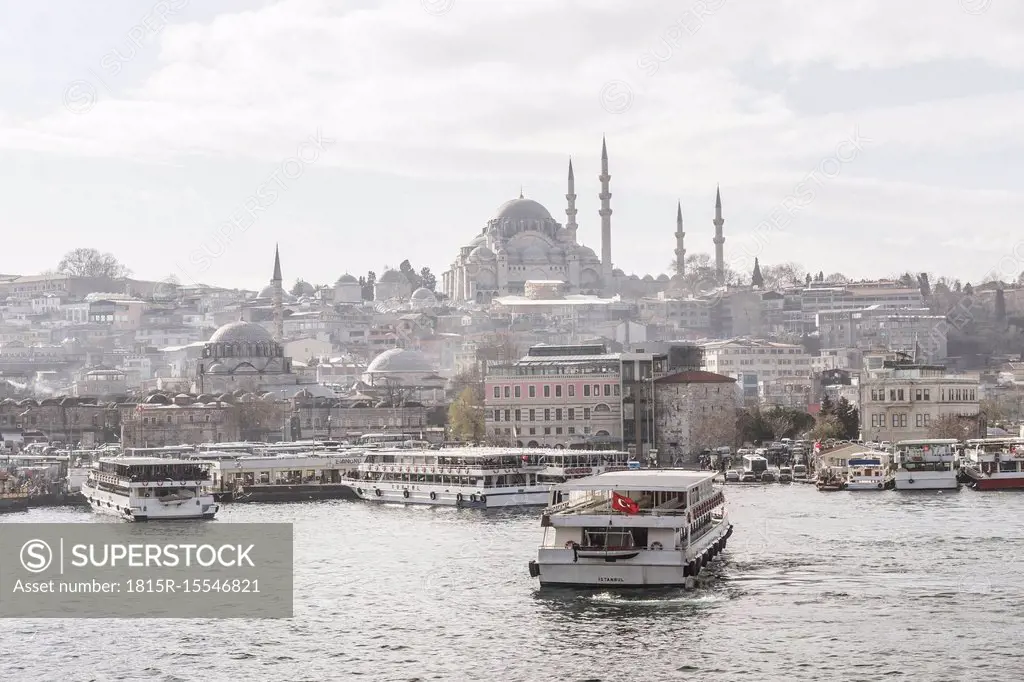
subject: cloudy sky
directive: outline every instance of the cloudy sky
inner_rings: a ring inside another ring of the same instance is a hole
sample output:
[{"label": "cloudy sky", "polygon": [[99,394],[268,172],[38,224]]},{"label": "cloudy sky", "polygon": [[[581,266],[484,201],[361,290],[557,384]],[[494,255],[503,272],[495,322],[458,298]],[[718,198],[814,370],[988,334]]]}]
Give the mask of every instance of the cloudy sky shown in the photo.
[{"label": "cloudy sky", "polygon": [[714,186],[723,188],[727,260],[746,270],[756,254],[764,265],[795,260],[809,268],[861,277],[884,276],[908,269],[977,280],[995,267],[1015,277],[1024,267],[1019,217],[1024,211],[1024,3],[1011,0],[861,0],[854,2],[723,0],[190,0],[76,2],[0,0],[0,171],[5,235],[0,272],[26,274],[54,267],[64,252],[79,245],[111,251],[139,276],[258,288],[270,277],[274,243],[280,241],[285,278],[324,283],[409,260],[440,273],[502,203],[523,190],[564,222],[565,169],[571,156],[576,170],[581,241],[599,251],[598,173],[601,136],[606,134],[611,158],[614,262],[628,272],[659,274],[671,261],[676,200],[682,201],[688,251],[711,251]]}]

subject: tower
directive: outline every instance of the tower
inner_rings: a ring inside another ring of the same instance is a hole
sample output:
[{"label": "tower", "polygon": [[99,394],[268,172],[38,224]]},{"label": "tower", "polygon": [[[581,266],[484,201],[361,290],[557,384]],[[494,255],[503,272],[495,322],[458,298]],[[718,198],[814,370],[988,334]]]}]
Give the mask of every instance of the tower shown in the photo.
[{"label": "tower", "polygon": [[601,257],[604,285],[606,289],[610,289],[612,285],[611,225],[612,210],[610,206],[611,194],[609,188],[610,177],[608,167],[608,158],[605,138],[602,142],[601,163],[601,173],[598,178],[601,184],[601,192],[599,196],[601,203],[599,214],[601,218]]},{"label": "tower", "polygon": [[716,279],[719,284],[725,284],[724,259],[724,244],[725,240],[723,233],[724,220],[722,216],[722,208],[720,192],[720,188],[716,188],[715,217],[713,222],[715,229],[715,236],[713,241],[715,246],[715,259]]},{"label": "tower", "polygon": [[681,277],[685,275],[685,254],[684,241],[685,233],[683,230],[683,220],[681,210],[681,202],[677,202],[677,213],[676,222],[677,228],[675,233],[676,243],[675,254],[676,260],[675,275]]},{"label": "tower", "polygon": [[576,207],[576,200],[577,196],[575,192],[574,172],[571,159],[570,158],[568,169],[567,194],[566,193],[567,206],[566,213],[567,217],[566,230],[570,241],[575,244],[577,237],[577,231],[578,227],[576,221],[577,210]]},{"label": "tower", "polygon": [[270,283],[273,288],[273,292],[272,301],[275,333],[274,332],[275,340],[279,343],[283,343],[284,339],[283,326],[283,284],[279,254],[279,247],[275,244],[275,258],[273,275]]}]

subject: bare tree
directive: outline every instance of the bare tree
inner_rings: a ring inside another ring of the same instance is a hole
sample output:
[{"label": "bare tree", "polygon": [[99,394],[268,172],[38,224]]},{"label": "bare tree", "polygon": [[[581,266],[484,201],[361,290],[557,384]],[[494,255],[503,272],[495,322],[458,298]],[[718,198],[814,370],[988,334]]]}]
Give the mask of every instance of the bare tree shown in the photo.
[{"label": "bare tree", "polygon": [[803,267],[795,263],[784,263],[778,265],[766,266],[761,269],[765,290],[775,290],[793,286],[804,284],[805,271]]},{"label": "bare tree", "polygon": [[942,438],[962,440],[978,437],[979,425],[978,417],[951,415],[943,415],[934,421],[929,429],[929,436],[933,438]]},{"label": "bare tree", "polygon": [[124,278],[130,275],[131,271],[120,263],[115,256],[109,253],[101,253],[97,250],[92,248],[77,248],[66,253],[58,265],[58,272],[69,276],[90,277],[106,277],[114,279]]},{"label": "bare tree", "polygon": [[691,427],[689,449],[691,453],[696,453],[706,449],[711,449],[723,446],[733,446],[737,439],[737,415],[734,409],[725,409],[703,414]]},{"label": "bare tree", "polygon": [[774,440],[778,440],[786,435],[796,425],[791,411],[776,407],[762,412],[762,419],[771,431]]}]

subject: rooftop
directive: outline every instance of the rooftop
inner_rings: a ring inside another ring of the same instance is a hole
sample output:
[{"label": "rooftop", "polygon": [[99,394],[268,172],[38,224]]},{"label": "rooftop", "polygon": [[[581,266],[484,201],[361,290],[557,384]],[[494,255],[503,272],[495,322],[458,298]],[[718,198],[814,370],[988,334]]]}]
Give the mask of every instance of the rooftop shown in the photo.
[{"label": "rooftop", "polygon": [[606,491],[621,490],[664,491],[684,491],[697,484],[714,479],[716,472],[712,472],[678,469],[648,469],[608,472],[571,481],[557,486],[561,490]]}]

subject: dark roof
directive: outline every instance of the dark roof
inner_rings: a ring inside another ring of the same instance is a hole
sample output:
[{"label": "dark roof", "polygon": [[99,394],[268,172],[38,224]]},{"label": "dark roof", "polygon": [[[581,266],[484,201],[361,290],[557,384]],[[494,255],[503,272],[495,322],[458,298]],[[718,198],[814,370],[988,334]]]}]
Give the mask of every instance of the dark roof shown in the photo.
[{"label": "dark roof", "polygon": [[693,370],[689,371],[683,371],[656,379],[655,383],[736,383],[735,378],[711,372],[700,370]]}]

